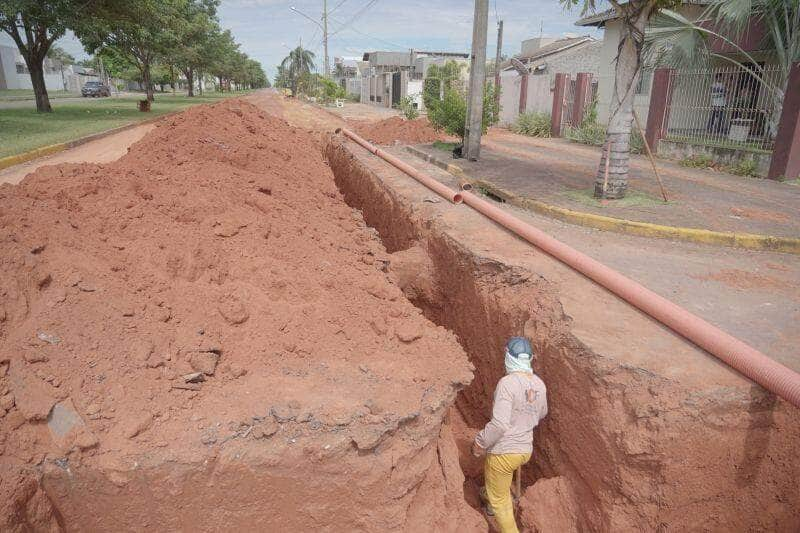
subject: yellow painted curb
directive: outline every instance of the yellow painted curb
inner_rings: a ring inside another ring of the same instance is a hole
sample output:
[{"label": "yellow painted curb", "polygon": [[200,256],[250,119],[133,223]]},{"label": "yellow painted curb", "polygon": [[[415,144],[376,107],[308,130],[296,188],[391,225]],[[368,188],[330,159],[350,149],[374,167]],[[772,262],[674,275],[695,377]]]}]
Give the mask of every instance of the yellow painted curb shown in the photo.
[{"label": "yellow painted curb", "polygon": [[68,148],[68,143],[58,143],[11,156],[0,158],[0,170],[29,161],[44,156],[60,152]]},{"label": "yellow painted curb", "polygon": [[[0,158],[0,170],[36,159],[42,157],[53,154],[105,137],[130,129],[140,126],[149,124],[180,113],[195,105],[191,105],[186,108],[159,115],[139,121],[130,122],[117,127],[83,136],[73,140],[37,148],[29,151],[14,155]],[[204,104],[194,104],[197,105],[206,105]]]},{"label": "yellow painted curb", "polygon": [[465,180],[510,204],[556,219],[582,226],[619,233],[646,237],[671,239],[704,244],[719,245],[759,251],[774,251],[800,255],[800,238],[782,237],[744,233],[722,232],[693,228],[668,226],[644,222],[633,221],[578,211],[552,205],[533,199],[519,196],[482,179],[469,178],[459,166],[444,162],[414,147],[406,147],[407,151],[447,171],[457,177]]}]

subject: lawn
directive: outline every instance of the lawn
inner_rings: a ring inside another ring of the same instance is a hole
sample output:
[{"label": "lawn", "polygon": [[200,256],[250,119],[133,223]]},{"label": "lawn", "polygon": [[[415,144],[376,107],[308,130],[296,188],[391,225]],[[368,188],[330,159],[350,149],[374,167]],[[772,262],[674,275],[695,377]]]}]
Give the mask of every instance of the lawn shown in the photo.
[{"label": "lawn", "polygon": [[[2,89],[0,92],[0,101],[27,100],[34,100],[34,92],[29,89]],[[80,93],[73,93],[62,90],[49,90],[48,94],[50,98],[59,98],[80,96]]]},{"label": "lawn", "polygon": [[142,97],[132,97],[93,99],[85,102],[61,102],[57,100],[51,101],[53,113],[37,113],[32,107],[20,108],[0,109],[0,158],[25,152],[33,149],[76,139],[90,134],[141,121],[163,114],[183,109],[193,105],[214,102],[232,96],[243,96],[244,92],[234,93],[209,93],[191,98],[184,95],[157,94],[150,113],[144,113],[137,111],[137,102]]}]

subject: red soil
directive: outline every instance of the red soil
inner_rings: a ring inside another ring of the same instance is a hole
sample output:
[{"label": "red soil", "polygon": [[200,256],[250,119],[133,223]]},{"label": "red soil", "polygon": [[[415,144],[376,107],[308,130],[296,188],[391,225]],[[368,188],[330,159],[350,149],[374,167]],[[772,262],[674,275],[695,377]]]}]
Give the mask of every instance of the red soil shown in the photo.
[{"label": "red soil", "polygon": [[362,122],[352,121],[356,132],[363,137],[374,143],[384,145],[390,145],[396,142],[403,144],[417,144],[430,143],[437,140],[449,139],[447,135],[442,132],[437,132],[426,118],[419,118],[412,120],[407,120],[401,117],[393,117],[376,122]]},{"label": "red soil", "polygon": [[[442,420],[457,391],[471,380],[471,366],[453,334],[425,319],[383,270],[386,251],[358,212],[344,204],[315,137],[240,101],[228,101],[166,119],[122,158],[108,165],[68,164],[41,168],[17,186],[0,185],[0,478],[0,530],[53,529],[138,529],[148,526],[210,530],[258,524],[289,529],[388,530],[455,525],[470,528],[481,522],[464,504],[453,439]],[[416,141],[434,138],[427,127],[401,126]]]}]

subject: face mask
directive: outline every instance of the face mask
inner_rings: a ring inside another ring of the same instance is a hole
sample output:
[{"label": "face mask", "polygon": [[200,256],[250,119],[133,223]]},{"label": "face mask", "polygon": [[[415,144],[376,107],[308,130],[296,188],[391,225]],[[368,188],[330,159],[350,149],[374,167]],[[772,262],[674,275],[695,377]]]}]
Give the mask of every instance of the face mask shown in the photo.
[{"label": "face mask", "polygon": [[505,355],[505,365],[506,373],[521,372],[532,373],[531,360],[530,354],[520,354],[515,357],[513,356],[506,350]]}]

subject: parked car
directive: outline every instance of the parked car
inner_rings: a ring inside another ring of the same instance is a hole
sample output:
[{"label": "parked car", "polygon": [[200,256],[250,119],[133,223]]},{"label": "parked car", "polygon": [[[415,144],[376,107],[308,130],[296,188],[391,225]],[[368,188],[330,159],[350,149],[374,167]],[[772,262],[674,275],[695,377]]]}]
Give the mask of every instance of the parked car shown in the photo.
[{"label": "parked car", "polygon": [[84,84],[81,90],[82,97],[96,97],[111,96],[111,92],[109,87],[101,82],[95,81],[89,81]]}]

